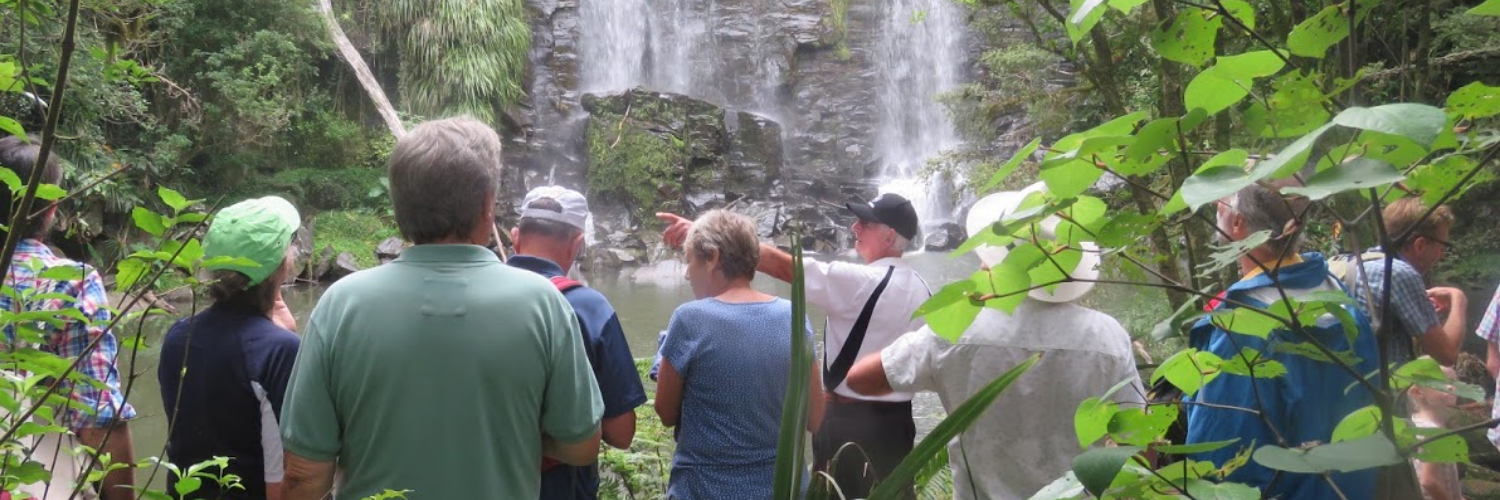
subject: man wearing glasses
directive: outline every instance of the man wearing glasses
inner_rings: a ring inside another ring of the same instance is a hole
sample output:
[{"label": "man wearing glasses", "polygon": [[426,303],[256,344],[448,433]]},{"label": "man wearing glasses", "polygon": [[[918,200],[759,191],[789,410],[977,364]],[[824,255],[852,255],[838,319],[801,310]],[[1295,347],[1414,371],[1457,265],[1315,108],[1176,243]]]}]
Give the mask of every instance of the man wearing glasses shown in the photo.
[{"label": "man wearing glasses", "polygon": [[[1383,210],[1384,229],[1397,247],[1390,265],[1390,299],[1386,302],[1385,293],[1387,263],[1381,248],[1372,249],[1361,256],[1363,273],[1355,278],[1355,297],[1370,315],[1379,335],[1386,336],[1386,362],[1401,364],[1416,358],[1412,344],[1419,344],[1422,351],[1446,366],[1452,366],[1461,350],[1467,313],[1467,298],[1462,290],[1450,287],[1427,288],[1425,278],[1445,255],[1451,244],[1447,241],[1455,216],[1447,205],[1430,210],[1416,197],[1407,197],[1391,204]],[[1388,303],[1391,310],[1385,312],[1382,307]]]}]

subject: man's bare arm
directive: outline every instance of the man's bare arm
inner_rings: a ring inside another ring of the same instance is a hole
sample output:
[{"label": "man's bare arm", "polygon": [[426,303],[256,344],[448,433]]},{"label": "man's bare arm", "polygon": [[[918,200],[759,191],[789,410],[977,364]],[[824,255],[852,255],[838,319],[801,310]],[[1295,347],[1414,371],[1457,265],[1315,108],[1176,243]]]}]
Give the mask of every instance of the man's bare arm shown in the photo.
[{"label": "man's bare arm", "polygon": [[857,361],[851,368],[846,379],[849,388],[857,393],[872,396],[880,396],[894,392],[884,370],[881,353],[872,353]]},{"label": "man's bare arm", "polygon": [[1429,289],[1429,296],[1443,305],[1442,310],[1448,316],[1442,324],[1432,326],[1420,340],[1423,351],[1445,366],[1451,366],[1457,361],[1466,333],[1467,297],[1461,290],[1445,287]]},{"label": "man's bare arm", "polygon": [[323,462],[305,458],[287,450],[284,455],[285,474],[281,489],[282,497],[286,500],[319,500],[327,497],[333,488],[335,467],[335,462]]},{"label": "man's bare arm", "polygon": [[772,245],[761,243],[760,248],[760,254],[757,270],[785,282],[792,281],[793,261],[792,255]]},{"label": "man's bare arm", "polygon": [[[131,434],[127,423],[121,422],[108,427],[75,429],[79,442],[111,457],[111,462],[118,464],[134,464],[134,459]],[[134,471],[130,468],[123,468],[111,472],[104,477],[101,484],[102,498],[106,500],[123,500],[135,498],[134,483]]]},{"label": "man's bare arm", "polygon": [[619,449],[628,449],[631,445],[636,429],[636,416],[633,410],[613,417],[603,419],[601,423],[602,439],[606,444]]},{"label": "man's bare arm", "polygon": [[596,430],[591,437],[577,443],[562,443],[550,436],[543,434],[543,451],[544,455],[554,458],[566,464],[576,466],[583,466],[591,464],[597,460],[602,435],[600,430]]}]

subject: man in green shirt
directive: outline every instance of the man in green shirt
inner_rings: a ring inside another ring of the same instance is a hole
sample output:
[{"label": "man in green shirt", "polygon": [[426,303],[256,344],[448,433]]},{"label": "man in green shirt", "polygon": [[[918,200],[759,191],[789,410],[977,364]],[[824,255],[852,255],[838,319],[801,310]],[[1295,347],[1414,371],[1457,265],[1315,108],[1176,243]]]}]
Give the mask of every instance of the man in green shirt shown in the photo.
[{"label": "man in green shirt", "polygon": [[[487,126],[468,117],[424,123],[399,140],[392,155],[389,176],[396,221],[404,237],[417,244],[392,263],[343,278],[326,292],[312,313],[283,405],[281,432],[286,453],[285,498],[295,500],[323,499],[336,485],[340,498],[359,499],[388,490],[409,490],[409,499],[537,498],[542,455],[579,466],[595,462],[599,447],[602,403],[571,308],[548,280],[528,271],[509,267],[483,246],[491,235],[501,148],[497,134]],[[341,484],[334,485],[335,462],[342,471]]]}]

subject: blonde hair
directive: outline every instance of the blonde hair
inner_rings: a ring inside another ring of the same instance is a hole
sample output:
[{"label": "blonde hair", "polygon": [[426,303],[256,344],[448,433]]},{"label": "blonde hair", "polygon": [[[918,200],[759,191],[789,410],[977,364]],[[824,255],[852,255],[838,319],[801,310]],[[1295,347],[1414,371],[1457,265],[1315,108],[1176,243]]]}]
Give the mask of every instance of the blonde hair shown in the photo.
[{"label": "blonde hair", "polygon": [[[1451,228],[1456,219],[1449,206],[1441,205],[1432,210],[1431,215],[1424,218],[1429,208],[1417,197],[1408,197],[1396,201],[1387,206],[1382,213],[1387,234],[1397,248],[1403,248],[1419,236],[1435,239],[1440,231]],[[1401,241],[1394,240],[1409,231],[1411,232]]]}]

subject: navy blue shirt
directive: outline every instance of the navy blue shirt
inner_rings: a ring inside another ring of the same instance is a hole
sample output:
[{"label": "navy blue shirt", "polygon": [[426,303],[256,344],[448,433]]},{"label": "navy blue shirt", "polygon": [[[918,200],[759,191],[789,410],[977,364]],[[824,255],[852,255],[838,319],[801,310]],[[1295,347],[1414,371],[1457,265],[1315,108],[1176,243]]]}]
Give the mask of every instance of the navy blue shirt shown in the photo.
[{"label": "navy blue shirt", "polygon": [[197,315],[177,321],[166,334],[157,373],[169,428],[167,452],[171,461],[184,467],[220,456],[232,457],[225,473],[241,476],[243,490],[218,491],[217,485],[207,480],[193,496],[210,499],[265,499],[267,482],[282,481],[282,451],[278,427],[282,402],[300,342],[298,335],[276,325],[264,313],[215,305]]},{"label": "navy blue shirt", "polygon": [[[564,297],[572,306],[579,321],[581,333],[585,338],[584,347],[600,390],[604,407],[603,418],[607,419],[631,412],[647,400],[629,345],[614,309],[602,294],[591,288],[579,286],[565,292]],[[584,467],[576,467],[563,464],[555,467],[542,474],[541,500],[575,499],[592,500],[597,498],[598,484],[597,464]],[[537,273],[549,279],[564,275],[560,266],[550,260],[526,255],[514,255],[506,262],[511,266]]]}]

